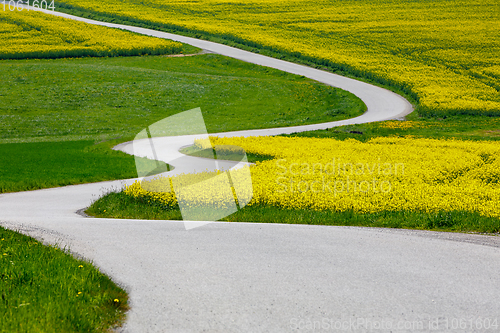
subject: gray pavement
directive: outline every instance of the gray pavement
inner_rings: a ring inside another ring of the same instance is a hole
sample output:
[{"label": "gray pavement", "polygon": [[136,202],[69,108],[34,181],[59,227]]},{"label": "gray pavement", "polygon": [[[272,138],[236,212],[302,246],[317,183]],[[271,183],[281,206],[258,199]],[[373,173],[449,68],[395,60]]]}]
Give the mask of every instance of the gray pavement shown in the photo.
[{"label": "gray pavement", "polygon": [[[84,218],[76,213],[106,191],[117,189],[133,179],[0,195],[0,224],[46,241],[69,247],[75,254],[91,260],[130,293],[132,308],[122,332],[325,332],[336,331],[359,332],[465,332],[482,331],[497,332],[500,319],[499,237],[488,236],[364,228],[216,222],[187,231],[181,221],[151,221]],[[326,125],[311,125],[320,128],[349,123],[383,120],[401,116],[411,111],[411,106],[402,98],[385,90],[323,72],[207,42],[129,27],[121,27],[149,34],[161,34],[211,51],[294,72],[349,90],[359,96],[368,105],[368,112],[358,118]],[[233,133],[238,135],[275,134],[285,131],[309,130],[311,126],[291,129],[278,129]],[[168,150],[170,138],[163,142]],[[167,155],[177,152],[173,147]]]}]

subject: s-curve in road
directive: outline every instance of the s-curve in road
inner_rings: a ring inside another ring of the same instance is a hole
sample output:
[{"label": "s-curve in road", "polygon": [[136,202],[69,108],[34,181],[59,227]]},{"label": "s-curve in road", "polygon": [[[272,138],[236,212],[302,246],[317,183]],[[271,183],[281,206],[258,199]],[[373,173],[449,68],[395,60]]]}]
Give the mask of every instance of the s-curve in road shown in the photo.
[{"label": "s-curve in road", "polygon": [[[49,242],[69,246],[73,252],[90,260],[129,291],[131,307],[123,332],[353,332],[481,332],[496,332],[500,323],[500,242],[498,237],[488,236],[364,228],[299,225],[237,223],[216,222],[186,232],[182,221],[152,221],[85,218],[75,212],[87,206],[102,193],[134,180],[125,180],[0,195],[0,224]],[[140,28],[128,27],[92,21],[91,23],[117,27],[181,41],[218,53],[307,76],[348,90],[361,97],[368,107],[368,112],[357,118],[340,122],[292,128],[237,132],[225,135],[261,135],[328,127],[349,123],[383,120],[401,116],[412,110],[411,106],[401,97],[382,89],[324,72],[212,43]],[[185,138],[166,138],[178,146],[190,142]]]},{"label": "s-curve in road", "polygon": [[388,90],[359,81],[324,71],[254,53],[217,43],[169,33],[143,28],[125,25],[102,22],[53,11],[41,10],[45,13],[93,24],[131,31],[145,35],[177,41],[197,47],[208,51],[255,64],[273,68],[298,75],[302,75],[311,79],[351,92],[360,98],[367,107],[367,112],[356,118],[337,122],[286,128],[252,131],[252,135],[271,135],[326,128],[343,125],[379,121],[393,119],[405,116],[413,111],[412,105],[404,98]]}]

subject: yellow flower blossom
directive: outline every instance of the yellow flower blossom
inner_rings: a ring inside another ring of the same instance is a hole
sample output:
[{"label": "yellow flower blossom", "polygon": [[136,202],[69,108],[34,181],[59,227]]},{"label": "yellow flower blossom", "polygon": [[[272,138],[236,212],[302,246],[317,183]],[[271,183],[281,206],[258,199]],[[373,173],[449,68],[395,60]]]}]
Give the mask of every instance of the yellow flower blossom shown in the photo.
[{"label": "yellow flower blossom", "polygon": [[182,44],[164,39],[148,37],[128,32],[52,16],[31,10],[12,11],[0,9],[0,32],[2,36],[0,40],[0,59],[69,57],[90,56],[136,55],[143,54],[167,54],[180,52]]},{"label": "yellow flower blossom", "polygon": [[[211,138],[213,145],[231,149],[230,145],[239,146],[249,153],[274,156],[275,159],[257,163],[250,167],[253,186],[253,198],[248,205],[271,205],[285,208],[342,211],[352,210],[361,213],[404,210],[426,212],[449,211],[455,210],[474,212],[491,217],[500,217],[500,144],[493,142],[379,137],[364,143],[351,139],[345,140],[291,137],[253,137],[245,138],[235,137],[231,138]],[[135,183],[124,190],[127,195],[139,197],[171,207],[176,204],[176,196],[170,189],[170,184],[175,178],[160,178],[149,182]],[[200,187],[191,194],[192,205],[225,202],[223,198],[205,197],[201,183]],[[188,176],[202,179],[210,174]],[[238,181],[237,171],[232,182]]]}]

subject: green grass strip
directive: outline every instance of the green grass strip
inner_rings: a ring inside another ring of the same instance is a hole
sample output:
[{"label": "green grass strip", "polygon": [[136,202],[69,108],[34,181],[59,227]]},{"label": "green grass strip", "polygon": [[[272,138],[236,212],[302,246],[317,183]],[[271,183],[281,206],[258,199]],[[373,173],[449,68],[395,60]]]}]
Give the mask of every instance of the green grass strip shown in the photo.
[{"label": "green grass strip", "polygon": [[[342,226],[353,226],[398,228],[441,231],[491,233],[500,233],[500,219],[492,218],[481,216],[477,213],[460,211],[439,212],[385,211],[375,213],[363,214],[352,211],[336,212],[328,211],[294,210],[271,206],[255,205],[257,206],[247,206],[220,221],[271,223],[298,224]],[[122,192],[105,195],[96,201],[87,209],[86,213],[95,217],[112,218],[169,220],[183,220],[179,208],[166,209],[157,203],[147,198],[133,198]]]},{"label": "green grass strip", "polygon": [[93,141],[65,141],[63,142],[48,142],[0,144],[0,171],[0,193],[30,190],[99,181],[137,177],[134,157],[108,148],[114,142],[108,142],[95,145]]},{"label": "green grass strip", "polygon": [[333,138],[342,140],[347,139],[355,139],[359,141],[364,142],[377,137],[402,137],[411,136],[417,138],[444,139],[477,140],[495,141],[500,140],[500,117],[478,116],[456,116],[440,118],[420,118],[413,114],[407,117],[410,121],[392,121],[378,122],[337,127],[324,130],[310,131],[285,135],[284,136],[323,138]]},{"label": "green grass strip", "polygon": [[32,238],[0,227],[0,332],[105,332],[122,322],[128,309],[128,296],[124,291],[88,262],[73,258],[68,251],[54,246],[46,246]]}]

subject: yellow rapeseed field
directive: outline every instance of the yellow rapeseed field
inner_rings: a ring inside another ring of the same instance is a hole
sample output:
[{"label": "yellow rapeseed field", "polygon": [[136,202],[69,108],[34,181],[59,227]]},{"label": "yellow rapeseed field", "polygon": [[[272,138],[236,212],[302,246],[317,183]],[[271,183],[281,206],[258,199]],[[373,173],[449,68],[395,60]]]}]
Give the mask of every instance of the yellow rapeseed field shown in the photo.
[{"label": "yellow rapeseed field", "polygon": [[[500,145],[495,142],[484,142],[405,138],[376,138],[364,143],[352,139],[346,140],[288,137],[254,137],[250,138],[212,138],[212,144],[217,146],[226,145],[240,146],[249,153],[274,156],[275,159],[257,163],[250,167],[253,186],[253,197],[248,205],[271,205],[285,208],[342,211],[352,210],[359,213],[402,210],[420,212],[459,211],[476,212],[487,217],[500,217]],[[126,188],[125,193],[137,197],[145,197],[168,206],[174,206],[176,198],[173,192],[164,193],[165,185],[152,189],[154,182],[145,186],[138,182]],[[206,203],[202,190],[192,197],[193,204]],[[168,179],[163,178],[157,184],[167,184]],[[202,147],[208,147],[207,142],[197,142]]]},{"label": "yellow rapeseed field", "polygon": [[457,113],[500,114],[500,28],[500,13],[498,0],[434,0],[397,1],[375,0],[248,0],[202,0],[196,1],[174,0],[145,0],[140,2],[129,0],[64,0],[64,3],[117,17],[125,17],[158,27],[177,27],[194,31],[203,31],[228,39],[295,55],[304,59],[319,59],[319,64],[329,64],[334,68],[344,69],[391,84],[410,92],[420,101],[422,113],[435,114]]},{"label": "yellow rapeseed field", "polygon": [[0,59],[43,58],[90,56],[105,56],[179,53],[183,44],[167,40],[143,36],[115,29],[97,26],[75,21],[51,16],[32,10],[28,11],[27,9],[11,11],[0,9]]}]

